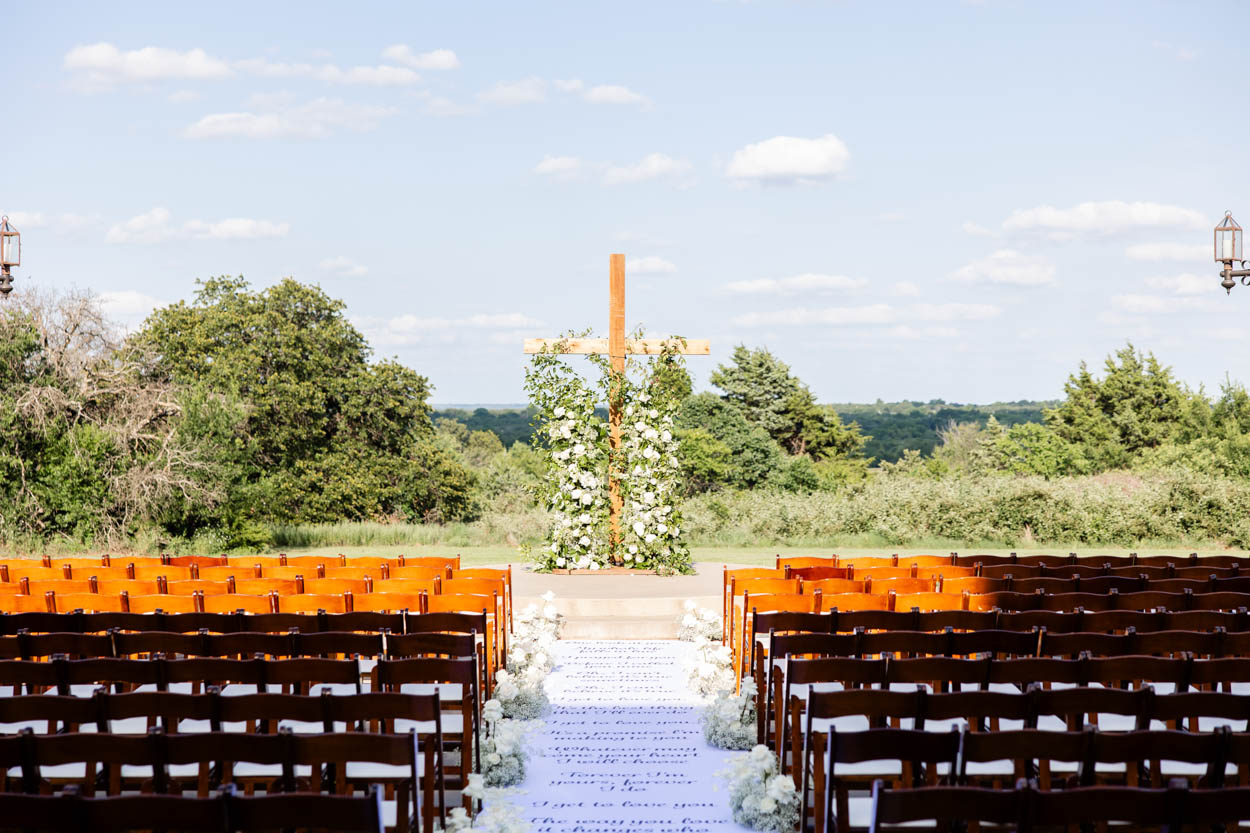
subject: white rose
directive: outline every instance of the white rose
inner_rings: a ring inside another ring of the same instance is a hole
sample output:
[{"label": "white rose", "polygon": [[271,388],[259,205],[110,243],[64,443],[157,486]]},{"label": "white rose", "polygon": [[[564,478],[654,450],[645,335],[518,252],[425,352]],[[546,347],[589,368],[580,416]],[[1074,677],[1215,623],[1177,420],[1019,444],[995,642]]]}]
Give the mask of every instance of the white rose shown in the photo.
[{"label": "white rose", "polygon": [[566,409],[562,406],[558,406],[554,409],[553,413],[556,418],[561,418],[566,414]]},{"label": "white rose", "polygon": [[590,515],[587,513],[582,513],[578,518],[579,523],[586,524],[590,524],[592,520]]},{"label": "white rose", "polygon": [[644,541],[649,544],[656,540],[656,535],[652,533],[649,533],[645,536]]},{"label": "white rose", "polygon": [[571,430],[567,427],[560,428],[560,436],[565,439],[571,438],[572,434]]},{"label": "white rose", "polygon": [[667,524],[662,523],[657,524],[657,530],[658,534],[665,534],[668,530]]},{"label": "white rose", "polygon": [[600,569],[600,565],[596,562],[592,562],[589,567],[592,571]]},{"label": "white rose", "polygon": [[659,417],[659,412],[655,409],[651,409],[648,414],[650,418],[654,419]]},{"label": "white rose", "polygon": [[626,553],[623,558],[624,561],[628,562],[632,562],[633,558],[633,554]]},{"label": "white rose", "polygon": [[673,436],[671,432],[666,430],[661,433],[661,438],[663,442],[667,443],[672,441]]},{"label": "white rose", "polygon": [[570,493],[570,497],[575,500],[579,500],[582,496],[583,490],[579,488],[574,488]]},{"label": "white rose", "polygon": [[759,808],[762,813],[772,813],[776,808],[776,801],[770,797],[766,796],[759,801]]},{"label": "white rose", "polygon": [[497,765],[502,762],[502,758],[497,752],[491,752],[486,755],[486,763],[490,765]]},{"label": "white rose", "polygon": [[588,536],[582,535],[579,540],[579,545],[585,547],[589,546],[591,544],[591,540]]},{"label": "white rose", "polygon": [[556,564],[557,568],[564,568],[566,565],[566,559],[562,557],[556,558]]},{"label": "white rose", "polygon": [[582,495],[581,499],[581,503],[588,506],[594,503],[594,496],[591,492],[587,492]]},{"label": "white rose", "polygon": [[[640,521],[636,521],[632,526],[634,533],[640,537],[644,535],[645,531],[645,525]],[[631,547],[631,552],[637,548],[635,547]]]}]

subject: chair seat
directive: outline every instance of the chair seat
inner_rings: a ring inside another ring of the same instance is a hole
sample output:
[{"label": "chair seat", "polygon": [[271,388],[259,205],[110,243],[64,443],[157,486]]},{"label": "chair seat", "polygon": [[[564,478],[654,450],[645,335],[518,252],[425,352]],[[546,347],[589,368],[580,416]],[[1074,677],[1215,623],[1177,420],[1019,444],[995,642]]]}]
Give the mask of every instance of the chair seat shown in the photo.
[{"label": "chair seat", "polygon": [[[199,764],[172,764],[167,767],[168,776],[178,779],[189,779],[199,777]],[[121,765],[121,776],[125,779],[131,780],[140,779],[152,779],[154,770],[149,766],[133,765]]]}]

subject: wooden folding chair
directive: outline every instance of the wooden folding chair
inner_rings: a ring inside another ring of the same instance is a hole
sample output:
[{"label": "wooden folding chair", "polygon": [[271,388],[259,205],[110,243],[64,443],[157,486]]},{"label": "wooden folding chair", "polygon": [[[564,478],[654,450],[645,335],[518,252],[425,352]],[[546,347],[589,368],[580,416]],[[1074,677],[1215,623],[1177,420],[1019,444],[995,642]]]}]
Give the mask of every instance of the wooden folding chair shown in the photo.
[{"label": "wooden folding chair", "polygon": [[485,613],[487,617],[487,628],[483,634],[485,653],[488,665],[488,677],[493,680],[498,669],[504,666],[506,655],[502,640],[498,598],[494,595],[488,596],[460,594],[442,594],[425,597],[426,613],[463,613],[474,614]]},{"label": "wooden folding chair", "polygon": [[425,581],[447,578],[451,568],[428,565],[411,565],[409,566],[391,566],[387,568],[386,580],[407,579]]},{"label": "wooden folding chair", "polygon": [[930,611],[964,610],[968,594],[953,594],[934,592],[904,593],[897,593],[891,589],[888,594],[889,601],[887,609],[892,610],[908,611],[913,610]]},{"label": "wooden folding chair", "polygon": [[234,593],[246,595],[266,595],[272,593],[284,596],[299,594],[300,583],[296,579],[276,578],[235,578],[233,581]]},{"label": "wooden folding chair", "polygon": [[352,611],[395,612],[408,611],[412,614],[420,614],[423,609],[423,593],[405,593],[375,592],[358,596],[353,596],[352,603]]},{"label": "wooden folding chair", "polygon": [[889,601],[888,596],[881,594],[857,593],[845,593],[829,595],[819,594],[819,603],[818,612],[823,612],[837,611],[841,612],[854,611],[885,611],[889,609]]},{"label": "wooden folding chair", "polygon": [[743,610],[740,627],[736,632],[735,644],[731,645],[734,660],[736,691],[740,686],[741,678],[751,667],[750,663],[756,651],[756,641],[764,634],[757,634],[754,630],[757,614],[789,612],[794,613],[818,613],[820,594],[805,595],[799,594],[774,594],[770,593],[754,594],[749,591],[743,594]]},{"label": "wooden folding chair", "polygon": [[726,565],[722,566],[722,611],[723,629],[722,642],[728,645],[730,629],[731,616],[730,602],[733,597],[731,586],[736,580],[757,579],[763,578],[787,580],[799,577],[790,575],[787,567],[771,568],[739,568],[731,569]]},{"label": "wooden folding chair", "polygon": [[54,592],[48,592],[46,597],[49,602],[49,612],[64,613],[79,610],[86,612],[125,612],[124,600],[121,595],[108,595],[92,593],[72,593],[58,594]]},{"label": "wooden folding chair", "polygon": [[504,582],[504,599],[508,617],[507,626],[510,632],[513,626],[513,601],[512,578],[512,564],[504,568],[480,568],[452,569],[449,578],[453,580],[462,578],[469,579],[496,579]]},{"label": "wooden folding chair", "polygon": [[49,600],[43,596],[38,596],[11,594],[0,594],[0,612],[8,613],[45,612],[56,612],[49,609]]},{"label": "wooden folding chair", "polygon": [[459,555],[449,557],[427,556],[413,557],[415,556],[400,556],[402,566],[420,566],[445,568],[451,570],[460,569],[461,565],[461,559]]},{"label": "wooden folding chair", "polygon": [[440,579],[392,578],[374,582],[373,593],[399,593],[418,594],[423,592],[433,595]]},{"label": "wooden folding chair", "polygon": [[806,567],[834,567],[841,566],[838,556],[788,556],[784,557],[777,555],[775,561],[775,569],[782,570],[787,567],[795,568]]},{"label": "wooden folding chair", "polygon": [[905,594],[932,593],[937,591],[937,580],[908,577],[890,578],[878,578],[874,576],[865,580],[865,591],[874,594],[887,594],[891,592]]},{"label": "wooden folding chair", "polygon": [[851,577],[858,580],[870,580],[879,581],[914,578],[918,568],[898,566],[862,567],[856,563],[853,567]]},{"label": "wooden folding chair", "polygon": [[741,631],[745,618],[745,609],[740,602],[746,593],[757,595],[799,595],[801,591],[801,582],[797,579],[791,579],[771,577],[758,578],[748,577],[740,578],[735,571],[727,571],[728,590],[725,623],[729,643],[732,647],[734,636]]},{"label": "wooden folding chair", "polygon": [[[207,596],[227,594],[233,592],[240,592],[236,589],[232,589],[232,584],[228,581],[194,580],[165,581],[165,593],[172,595],[180,595],[189,596],[199,592]],[[248,595],[253,595],[253,593],[244,591]]]},{"label": "wooden folding chair", "polygon": [[803,595],[810,595],[817,592],[825,594],[852,593],[865,593],[865,582],[851,579],[839,578],[828,578],[830,579],[802,580],[800,591]]},{"label": "wooden folding chair", "polygon": [[329,613],[344,613],[350,610],[349,605],[354,599],[350,593],[342,594],[297,594],[284,596],[275,594],[278,613],[316,613],[322,611]]},{"label": "wooden folding chair", "polygon": [[93,592],[89,579],[32,580],[23,578],[17,582],[22,592],[28,595],[37,595],[41,596],[48,591],[64,595],[71,594],[83,594]]},{"label": "wooden folding chair", "polygon": [[851,569],[847,567],[822,567],[785,567],[786,578],[797,578],[803,581],[814,581],[832,579],[847,579]]},{"label": "wooden folding chair", "polygon": [[339,567],[345,564],[343,556],[339,555],[332,556],[285,556],[282,563],[286,566],[310,568],[315,575],[317,567]]},{"label": "wooden folding chair", "polygon": [[371,566],[353,564],[345,566],[327,566],[318,573],[317,578],[335,578],[360,580],[369,578],[376,582],[382,580],[389,568],[385,565]]},{"label": "wooden folding chair", "polygon": [[916,566],[916,578],[940,578],[946,580],[957,578],[976,576],[977,567],[973,566],[958,566],[948,564],[940,566]]},{"label": "wooden folding chair", "polygon": [[254,565],[195,565],[193,572],[193,577],[203,580],[216,581],[223,581],[233,578],[237,579],[258,577]]},{"label": "wooden folding chair", "polygon": [[950,593],[960,593],[967,592],[973,594],[996,592],[1006,590],[1007,585],[1005,579],[988,578],[981,576],[970,576],[966,577],[942,577],[941,584],[941,592]]},{"label": "wooden folding chair", "polygon": [[189,580],[191,575],[191,566],[180,566],[157,564],[141,564],[133,563],[127,565],[130,578],[141,580],[154,580],[162,576],[170,582]]},{"label": "wooden folding chair", "polygon": [[223,594],[203,597],[203,608],[205,613],[233,613],[237,611],[254,614],[277,613],[277,594],[264,595]]},{"label": "wooden folding chair", "polygon": [[199,590],[187,595],[156,594],[134,595],[127,595],[127,610],[132,613],[154,613],[158,611],[166,613],[196,613],[203,612],[205,595]]},{"label": "wooden folding chair", "polygon": [[307,578],[303,579],[303,591],[307,594],[340,594],[349,592],[356,596],[364,595],[373,591],[374,587],[373,580],[367,577],[363,578]]},{"label": "wooden folding chair", "polygon": [[124,591],[132,595],[155,594],[161,592],[161,583],[156,580],[116,579],[106,579],[108,580],[90,581],[92,592],[107,594],[118,594]]}]

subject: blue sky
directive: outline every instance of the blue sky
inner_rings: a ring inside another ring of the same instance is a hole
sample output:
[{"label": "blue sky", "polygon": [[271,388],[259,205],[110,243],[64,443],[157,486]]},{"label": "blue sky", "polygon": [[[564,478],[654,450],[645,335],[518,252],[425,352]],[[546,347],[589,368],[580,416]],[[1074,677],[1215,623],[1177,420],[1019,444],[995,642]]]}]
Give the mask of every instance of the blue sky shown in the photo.
[{"label": "blue sky", "polygon": [[1082,358],[1097,364],[1127,339],[1155,352],[1187,382],[1215,387],[1226,374],[1250,381],[1250,287],[1224,297],[1210,253],[1211,229],[1227,208],[1250,219],[1245,82],[1239,74],[1250,7],[1243,3],[690,2],[652,3],[101,3],[8,4],[6,164],[0,206],[23,232],[24,260],[16,285],[92,289],[128,327],[157,305],[190,296],[197,277],[241,273],[260,287],[290,274],[342,298],[381,356],[395,356],[431,378],[437,402],[520,402],[524,337],[606,325],[607,254],[627,253],[628,326],[713,340],[713,356],[689,362],[700,380],[739,343],[772,348],[827,402],[909,398],[963,401],[1054,397]]}]

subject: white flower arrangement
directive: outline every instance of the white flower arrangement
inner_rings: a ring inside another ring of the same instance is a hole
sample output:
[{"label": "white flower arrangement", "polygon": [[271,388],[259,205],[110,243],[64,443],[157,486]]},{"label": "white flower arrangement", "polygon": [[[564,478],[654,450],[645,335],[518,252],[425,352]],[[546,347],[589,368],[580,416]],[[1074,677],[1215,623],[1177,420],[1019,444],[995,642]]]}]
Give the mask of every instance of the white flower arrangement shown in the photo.
[{"label": "white flower arrangement", "polygon": [[757,740],[757,688],[754,679],[745,676],[738,694],[727,691],[720,692],[702,713],[702,723],[705,739],[709,745],[717,748],[735,750],[750,750]]},{"label": "white flower arrangement", "polygon": [[636,394],[634,402],[626,406],[622,423],[621,452],[624,458],[622,469],[622,492],[624,500],[624,520],[622,532],[622,557],[627,565],[660,569],[684,570],[690,563],[689,547],[681,536],[682,516],[678,506],[683,485],[677,439],[674,433],[674,417],[680,403],[676,398],[655,396],[643,391]]},{"label": "white flower arrangement", "polygon": [[787,833],[796,829],[799,821],[800,797],[790,776],[778,772],[777,756],[765,746],[757,745],[746,754],[738,756],[721,775],[726,779],[730,794],[730,805],[734,820],[755,830]]},{"label": "white flower arrangement", "polygon": [[462,807],[452,808],[448,813],[445,827],[434,824],[435,833],[462,833],[466,831],[480,831],[484,833],[528,833],[533,827],[517,806],[504,798],[506,791],[501,789],[486,789],[483,775],[477,773],[468,775],[468,783],[462,794],[471,799],[471,804],[475,807],[489,796],[489,806],[473,817]]},{"label": "white flower arrangement", "polygon": [[504,718],[503,707],[499,700],[492,698],[483,705],[482,717],[487,727],[486,736],[482,743],[481,753],[483,784],[487,787],[504,787],[519,784],[525,778],[525,764],[528,756],[525,739],[526,727],[522,722]]},{"label": "white flower arrangement", "polygon": [[606,531],[609,500],[606,478],[608,453],[606,424],[596,413],[596,393],[553,352],[536,355],[526,375],[526,386],[536,411],[534,448],[546,448],[547,463],[540,494],[552,516],[548,541],[538,552],[532,554],[541,569],[600,569],[611,561]]},{"label": "white flower arrangement", "polygon": [[719,613],[706,608],[699,607],[693,600],[686,600],[684,604],[684,612],[678,621],[678,639],[682,641],[694,642],[698,636],[706,640],[721,640],[723,632],[723,616]]},{"label": "white flower arrangement", "polygon": [[694,657],[687,667],[689,687],[698,694],[706,696],[715,695],[723,691],[732,691],[735,687],[732,652],[729,647],[720,643],[719,639],[713,641],[697,635],[694,641]]},{"label": "white flower arrangement", "polygon": [[493,692],[494,696],[501,705],[503,717],[523,721],[539,719],[545,712],[549,703],[543,684],[548,672],[536,665],[531,665],[520,675],[514,675],[505,669],[500,669],[496,675],[496,685]]}]

